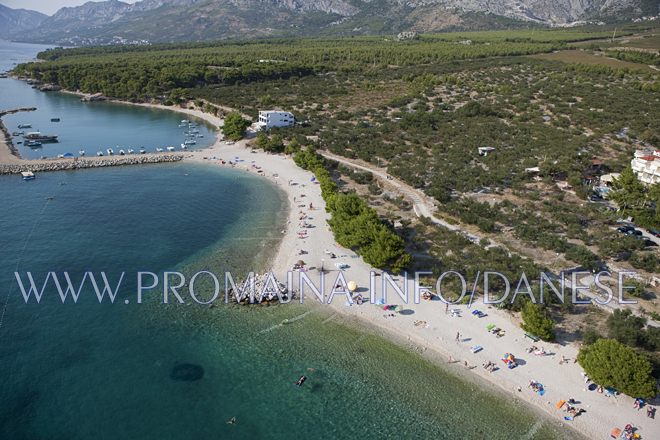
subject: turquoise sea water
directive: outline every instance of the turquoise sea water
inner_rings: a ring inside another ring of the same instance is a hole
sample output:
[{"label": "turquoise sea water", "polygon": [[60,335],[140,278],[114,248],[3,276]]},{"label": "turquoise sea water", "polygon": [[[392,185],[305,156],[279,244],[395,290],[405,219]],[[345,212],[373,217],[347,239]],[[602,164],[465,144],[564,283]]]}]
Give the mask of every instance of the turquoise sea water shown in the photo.
[{"label": "turquoise sea water", "polygon": [[[25,183],[18,176],[0,176],[0,305],[7,309],[0,319],[0,439],[293,439],[520,439],[577,438],[482,384],[464,381],[419,356],[324,309],[298,305],[247,307],[221,305],[211,308],[194,304],[162,304],[155,291],[143,305],[134,304],[134,272],[179,269],[188,274],[200,270],[240,272],[261,267],[274,250],[285,218],[283,195],[266,181],[239,171],[202,165],[176,164],[37,174],[37,180]],[[46,271],[69,271],[75,280],[85,271],[106,271],[113,282],[123,270],[128,274],[127,293],[113,303],[99,304],[87,289],[78,304],[61,304],[51,289],[41,304],[25,304],[13,276],[13,271],[31,271],[42,280]],[[185,363],[202,367],[204,376],[198,381],[173,381],[172,370]],[[302,388],[292,384],[302,373],[310,377]],[[234,426],[225,422],[235,416]],[[280,325],[285,318],[293,323]]]}]

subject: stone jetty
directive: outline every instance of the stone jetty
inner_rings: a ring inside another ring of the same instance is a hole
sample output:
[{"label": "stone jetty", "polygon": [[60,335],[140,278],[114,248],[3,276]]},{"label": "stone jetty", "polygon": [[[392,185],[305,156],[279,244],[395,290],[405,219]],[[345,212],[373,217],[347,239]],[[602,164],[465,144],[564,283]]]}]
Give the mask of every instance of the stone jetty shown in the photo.
[{"label": "stone jetty", "polygon": [[183,154],[156,153],[142,155],[120,156],[86,157],[67,159],[25,160],[17,164],[0,164],[0,175],[13,174],[19,174],[25,171],[40,172],[73,170],[89,168],[95,168],[117,166],[150,164],[176,162],[180,161],[184,158]]}]

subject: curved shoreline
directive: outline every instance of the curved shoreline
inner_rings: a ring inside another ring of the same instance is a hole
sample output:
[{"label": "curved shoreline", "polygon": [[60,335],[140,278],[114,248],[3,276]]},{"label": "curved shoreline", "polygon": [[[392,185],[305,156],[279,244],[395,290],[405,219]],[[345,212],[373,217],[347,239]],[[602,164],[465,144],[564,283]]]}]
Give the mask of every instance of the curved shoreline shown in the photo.
[{"label": "curved shoreline", "polygon": [[[412,311],[411,316],[399,315],[385,319],[382,309],[369,304],[346,306],[344,297],[335,297],[330,307],[335,311],[382,332],[399,345],[413,347],[439,366],[446,364],[448,358],[459,362],[467,380],[475,374],[508,395],[531,406],[530,410],[537,411],[557,423],[588,438],[606,437],[614,426],[622,427],[629,423],[638,427],[643,437],[652,438],[660,435],[660,427],[642,411],[633,410],[633,399],[624,395],[608,398],[603,395],[585,389],[581,366],[574,362],[580,347],[571,344],[534,343],[545,348],[555,356],[539,357],[525,353],[530,344],[515,318],[505,312],[479,302],[472,305],[490,315],[483,319],[475,318],[466,306],[451,306],[462,311],[463,318],[454,318],[443,313],[445,305],[435,301],[423,301],[419,304],[405,304],[390,290],[390,301]],[[359,285],[368,286],[371,267],[353,252],[338,245],[327,225],[328,216],[318,185],[310,184],[313,173],[298,168],[290,157],[250,150],[247,139],[232,145],[221,144],[220,137],[212,147],[191,152],[184,160],[216,163],[238,157],[247,160],[233,166],[262,176],[283,188],[288,195],[290,210],[287,228],[272,266],[273,272],[282,280],[286,279],[282,276],[300,257],[314,267],[326,259],[324,269],[330,269],[326,284],[334,280],[338,272],[331,263],[340,260],[352,266],[344,272],[347,280],[357,280]],[[555,402],[570,398],[583,402],[579,406],[587,409],[587,413],[569,422],[562,419],[565,413],[555,409]],[[314,225],[307,239],[298,239],[296,226],[301,212],[313,217],[308,221]],[[505,369],[499,358],[508,351],[525,360],[525,364],[513,370]],[[507,336],[497,339],[483,328],[487,323],[493,323],[506,330]],[[548,391],[544,396],[539,396],[527,388],[530,380],[542,382]],[[480,366],[485,361],[494,361],[500,368],[499,372],[489,373]],[[323,252],[327,248],[341,257],[333,261]],[[471,352],[470,345],[483,345],[484,351],[475,354]],[[456,343],[453,338],[458,329],[466,341]],[[415,321],[427,322],[427,327],[415,326]],[[570,360],[559,365],[560,356],[564,356]],[[309,252],[302,256],[298,254],[300,248]],[[466,360],[471,368],[465,369],[461,366]],[[288,180],[296,181],[299,185],[287,185]],[[308,210],[309,202],[317,209]],[[413,286],[409,281],[409,290],[413,293]],[[312,277],[319,276],[312,270]],[[252,166],[260,166],[261,172]]]},{"label": "curved shoreline", "polygon": [[[486,321],[473,317],[465,306],[451,307],[461,310],[465,316],[461,318],[453,318],[442,313],[443,306],[436,301],[404,306],[414,312],[409,316],[384,317],[382,309],[368,304],[344,306],[345,298],[337,296],[331,305],[333,310],[381,331],[398,344],[407,347],[414,347],[441,367],[447,357],[476,366],[472,372],[507,394],[532,406],[531,410],[537,411],[561,424],[563,414],[554,408],[555,401],[571,397],[583,402],[588,412],[571,423],[570,427],[589,438],[607,437],[612,427],[631,423],[640,428],[640,433],[649,438],[660,436],[658,425],[632,409],[632,399],[626,396],[608,399],[601,395],[584,390],[580,366],[572,362],[577,355],[577,347],[571,345],[543,344],[558,354],[554,357],[537,358],[524,352],[529,345],[524,338],[524,333],[508,314],[481,304],[475,305],[488,313],[488,322],[507,330],[507,337],[497,339],[483,330]],[[234,167],[266,178],[283,190],[287,197],[289,209],[286,228],[272,263],[272,269],[280,278],[300,256],[297,251],[304,249],[309,253],[302,256],[312,267],[324,263],[324,269],[331,269],[328,280],[334,280],[337,272],[324,251],[328,249],[340,256],[338,260],[349,263],[351,267],[345,271],[347,279],[357,280],[359,285],[367,286],[371,268],[352,252],[337,245],[327,225],[328,216],[318,186],[311,183],[312,173],[298,168],[291,159],[285,156],[250,151],[246,140],[230,145],[223,144],[219,131],[215,143],[208,148],[187,152],[182,160],[221,165],[221,159],[227,162],[238,157],[245,162],[235,162]],[[479,366],[488,359],[499,364],[499,357],[506,352],[511,352],[526,359],[526,365],[510,371],[503,368],[494,373],[488,373]],[[139,104],[121,101],[113,102],[174,111],[202,119],[216,127],[222,126],[222,119],[196,110],[145,103]],[[301,214],[308,215],[314,228],[310,229],[309,238],[298,238],[296,228]],[[545,385],[549,393],[542,398],[526,388],[529,380],[537,380]],[[469,342],[454,342],[454,335],[457,330],[464,336],[470,338]],[[478,354],[471,353],[468,346],[480,343],[485,349]],[[559,355],[568,357],[572,361],[563,365],[556,365]],[[413,321],[427,322],[427,326],[416,326]],[[310,202],[317,209],[308,209]],[[403,305],[401,300],[390,303]],[[391,291],[390,300],[397,296]],[[470,374],[460,375],[469,380]],[[565,370],[558,375],[557,368]],[[290,186],[289,181],[298,183]]]}]

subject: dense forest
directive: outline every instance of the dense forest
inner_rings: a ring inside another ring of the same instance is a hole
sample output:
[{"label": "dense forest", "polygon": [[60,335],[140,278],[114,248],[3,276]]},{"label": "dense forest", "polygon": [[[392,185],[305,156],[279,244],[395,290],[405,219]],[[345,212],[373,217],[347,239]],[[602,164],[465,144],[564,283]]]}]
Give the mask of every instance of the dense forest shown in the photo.
[{"label": "dense forest", "polygon": [[48,83],[56,83],[68,89],[91,93],[100,92],[111,97],[133,100],[144,100],[165,94],[173,89],[236,84],[321,74],[336,71],[367,74],[391,66],[416,66],[460,60],[531,54],[549,52],[562,48],[569,41],[603,37],[609,32],[592,32],[518,31],[513,33],[501,32],[446,34],[442,37],[428,36],[412,41],[397,41],[391,38],[372,37],[322,39],[281,39],[227,43],[187,43],[147,46],[112,46],[92,48],[55,49],[40,53],[39,58],[49,62],[24,64],[15,68],[18,74],[30,76]]}]

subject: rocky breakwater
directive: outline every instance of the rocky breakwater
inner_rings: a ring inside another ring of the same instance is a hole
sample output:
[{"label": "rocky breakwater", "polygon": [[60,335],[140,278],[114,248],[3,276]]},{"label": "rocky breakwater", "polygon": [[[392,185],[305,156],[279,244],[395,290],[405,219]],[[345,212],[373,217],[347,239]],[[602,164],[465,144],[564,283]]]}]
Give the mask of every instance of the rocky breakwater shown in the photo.
[{"label": "rocky breakwater", "polygon": [[25,171],[40,172],[75,170],[79,169],[118,166],[150,164],[177,162],[184,158],[184,154],[173,154],[165,153],[163,154],[152,154],[129,156],[97,157],[96,158],[88,157],[65,159],[38,160],[30,161],[26,160],[19,164],[0,164],[0,175],[5,174],[18,174]]}]

